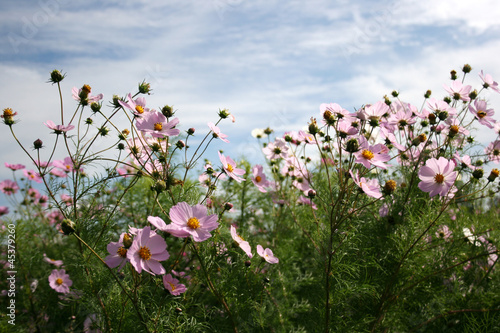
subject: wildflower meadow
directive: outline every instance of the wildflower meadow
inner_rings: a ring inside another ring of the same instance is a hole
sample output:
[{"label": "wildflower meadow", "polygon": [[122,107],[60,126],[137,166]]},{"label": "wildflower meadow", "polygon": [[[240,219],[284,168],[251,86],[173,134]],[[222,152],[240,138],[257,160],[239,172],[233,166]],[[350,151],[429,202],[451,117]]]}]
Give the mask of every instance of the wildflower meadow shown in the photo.
[{"label": "wildflower meadow", "polygon": [[223,152],[232,142],[224,130],[239,123],[230,109],[213,110],[213,120],[200,128],[191,127],[189,118],[168,104],[156,109],[147,102],[153,87],[146,81],[139,82],[138,90],[108,97],[92,90],[90,82],[77,87],[66,87],[62,70],[51,71],[48,83],[59,93],[60,107],[41,127],[52,133],[50,141],[33,138],[16,125],[28,113],[2,105],[3,130],[12,132],[12,140],[3,145],[30,157],[29,166],[6,160],[1,166],[12,170],[10,179],[0,179],[0,189],[7,205],[0,207],[1,263],[1,332],[500,332],[500,278],[498,263],[500,215],[499,195],[500,123],[484,92],[500,93],[500,85],[488,74],[465,65],[442,80],[443,92],[422,91],[420,106],[409,103],[395,90],[375,101],[360,101],[358,106],[342,106],[332,101],[320,101],[304,128],[278,133],[265,124],[251,132],[262,155],[261,163]]}]

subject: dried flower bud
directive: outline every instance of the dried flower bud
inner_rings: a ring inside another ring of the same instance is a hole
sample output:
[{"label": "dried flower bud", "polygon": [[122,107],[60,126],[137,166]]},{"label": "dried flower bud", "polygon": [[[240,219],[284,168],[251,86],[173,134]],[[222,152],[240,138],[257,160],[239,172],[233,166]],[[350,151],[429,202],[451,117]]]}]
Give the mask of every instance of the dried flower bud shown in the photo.
[{"label": "dried flower bud", "polygon": [[43,143],[42,140],[38,139],[36,140],[35,140],[33,144],[35,149],[41,149],[43,147]]},{"label": "dried flower bud", "polygon": [[472,68],[471,67],[469,64],[465,64],[462,69],[463,72],[466,73],[470,73]]},{"label": "dried flower bud", "polygon": [[424,96],[427,100],[428,97],[429,99],[432,93],[432,91],[431,90],[427,90],[424,95]]},{"label": "dried flower bud", "polygon": [[388,180],[385,184],[383,190],[384,193],[388,195],[393,193],[397,187],[397,185],[396,181],[392,180]]}]

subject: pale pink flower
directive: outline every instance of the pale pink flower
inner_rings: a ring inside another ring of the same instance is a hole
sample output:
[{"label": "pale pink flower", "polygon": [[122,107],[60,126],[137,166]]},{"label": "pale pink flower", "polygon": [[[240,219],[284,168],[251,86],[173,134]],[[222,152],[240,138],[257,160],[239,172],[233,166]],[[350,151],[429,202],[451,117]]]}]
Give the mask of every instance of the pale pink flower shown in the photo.
[{"label": "pale pink flower", "polygon": [[478,167],[475,167],[472,163],[470,156],[466,155],[460,156],[458,152],[455,152],[453,156],[453,160],[454,160],[457,166],[462,166],[460,167],[464,168],[466,167],[472,169],[470,170],[474,170]]},{"label": "pale pink flower", "polygon": [[390,155],[388,154],[389,150],[385,145],[381,144],[371,145],[365,140],[360,140],[362,141],[358,152],[354,153],[356,160],[355,162],[363,165],[367,168],[371,168],[371,165],[384,169],[388,167],[385,163],[391,159]]},{"label": "pale pink flower", "polygon": [[52,264],[59,268],[59,267],[63,265],[63,261],[61,260],[57,260],[48,258],[44,252],[43,256],[43,260],[48,263]]},{"label": "pale pink flower", "polygon": [[1,216],[5,215],[9,213],[9,208],[6,206],[0,206],[0,216]]},{"label": "pale pink flower", "polygon": [[433,112],[438,114],[442,112],[446,112],[449,116],[456,116],[457,112],[455,108],[451,107],[449,104],[442,100],[438,100],[434,98],[430,98],[427,102],[428,107],[433,111]]},{"label": "pale pink flower", "polygon": [[500,140],[495,140],[497,141],[492,142],[485,148],[485,152],[488,156],[490,160],[491,161],[492,161],[496,164],[500,163]]},{"label": "pale pink flower", "polygon": [[[93,96],[89,93],[87,97],[86,101],[84,101],[85,105],[88,104],[92,104],[90,103],[101,101],[99,100],[103,99],[103,95],[102,93],[98,95],[94,96]],[[80,96],[82,89],[78,89],[77,87],[73,87],[72,90],[72,98],[79,102],[82,102]]]},{"label": "pale pink flower", "polygon": [[488,74],[483,74],[483,70],[482,69],[479,75],[483,82],[484,82],[483,87],[488,88],[490,88],[498,93],[500,93],[500,91],[499,86],[497,82],[493,80],[492,76]]},{"label": "pale pink flower", "polygon": [[324,116],[325,112],[330,112],[333,117],[334,115],[334,119],[343,119],[349,121],[349,122],[354,120],[356,118],[351,113],[336,103],[322,103],[320,106],[320,110],[323,120],[324,123],[326,123]]},{"label": "pale pink flower", "polygon": [[25,167],[25,166],[21,164],[10,164],[6,162],[5,161],[5,166],[10,169],[14,171],[22,169],[26,168]]},{"label": "pale pink flower", "polygon": [[457,100],[461,100],[467,102],[471,101],[470,100],[469,94],[470,92],[472,87],[469,85],[463,85],[460,81],[456,80],[454,80],[449,87],[447,85],[443,85],[444,89],[448,92],[453,99]]},{"label": "pale pink flower", "polygon": [[442,225],[440,226],[439,226],[435,234],[436,234],[436,237],[441,238],[446,240],[450,238],[452,234],[452,231],[446,225]]},{"label": "pale pink flower", "polygon": [[488,110],[487,106],[487,102],[483,100],[479,100],[477,98],[474,102],[474,106],[470,105],[469,106],[469,110],[475,117],[478,121],[480,123],[490,128],[493,128],[496,121],[492,118],[494,114],[494,109],[490,108]]},{"label": "pale pink flower", "polygon": [[223,168],[223,169],[227,175],[231,178],[232,178],[238,182],[240,182],[244,180],[245,179],[238,176],[245,174],[245,170],[238,168],[236,168],[236,163],[228,156],[226,157],[219,152],[218,151],[219,158],[222,164]]},{"label": "pale pink flower", "polygon": [[131,95],[130,92],[127,96],[128,99],[126,103],[120,100],[118,102],[121,106],[128,109],[132,111],[136,117],[142,117],[145,112],[150,112],[149,108],[146,108],[146,99],[143,97],[139,97],[134,100]]},{"label": "pale pink flower", "polygon": [[229,143],[229,140],[225,139],[227,138],[227,135],[222,133],[220,130],[214,123],[210,122],[209,121],[208,125],[212,132],[213,132],[213,136],[214,138],[218,138],[227,143]]},{"label": "pale pink flower", "polygon": [[136,125],[137,129],[154,137],[161,138],[173,136],[176,136],[180,134],[180,130],[174,127],[179,123],[179,118],[174,118],[170,121],[160,112],[153,110],[149,112],[142,115],[143,116],[137,120]]},{"label": "pale pink flower", "polygon": [[[66,157],[65,156],[64,160],[56,160],[51,164],[55,167],[58,168],[67,174],[68,173],[75,171],[74,164],[74,163],[70,156]],[[54,175],[57,175],[57,171],[56,174]],[[82,169],[79,170],[82,171]]]},{"label": "pale pink flower", "polygon": [[377,179],[367,179],[363,177],[359,178],[359,175],[357,171],[356,171],[355,175],[350,169],[349,172],[354,182],[362,189],[364,193],[371,197],[378,199],[382,197],[383,196],[381,192],[380,191],[380,187]]},{"label": "pale pink flower", "polygon": [[54,269],[48,278],[49,284],[51,288],[60,293],[64,293],[65,294],[70,292],[69,288],[71,287],[73,283],[68,274],[67,275],[64,269],[59,270],[55,269]]},{"label": "pale pink flower", "polygon": [[439,159],[432,158],[428,160],[425,165],[421,167],[418,174],[421,181],[418,186],[422,191],[427,192],[432,197],[438,194],[441,196],[446,196],[453,185],[457,177],[457,172],[453,171],[455,167],[455,163],[441,156]]},{"label": "pale pink flower", "polygon": [[8,195],[12,195],[18,192],[19,188],[18,184],[15,182],[11,180],[5,180],[1,182],[0,183],[0,189],[4,194]]},{"label": "pale pink flower", "polygon": [[244,240],[241,236],[237,234],[236,229],[233,225],[231,225],[230,230],[231,236],[233,239],[239,246],[248,256],[250,258],[254,257],[253,256],[249,242]]},{"label": "pale pink flower", "polygon": [[298,204],[307,205],[312,207],[312,209],[317,210],[317,205],[313,202],[311,198],[306,197],[302,195],[298,198],[297,202]]},{"label": "pale pink flower", "polygon": [[174,278],[171,274],[167,274],[163,276],[163,283],[165,287],[172,295],[177,296],[183,293],[187,290],[185,285],[184,284],[180,284],[178,279]]},{"label": "pale pink flower", "polygon": [[106,264],[111,268],[119,267],[120,271],[128,261],[129,263],[129,259],[127,255],[128,250],[125,247],[123,243],[123,239],[126,233],[122,233],[120,237],[118,242],[111,242],[107,245],[107,249],[110,254],[105,258]]},{"label": "pale pink flower", "polygon": [[262,165],[255,165],[253,168],[253,174],[252,181],[254,184],[259,190],[259,191],[264,193],[268,191],[264,188],[269,186],[269,182],[267,179],[265,174],[264,174]]},{"label": "pale pink flower", "polygon": [[270,143],[265,147],[262,150],[268,159],[271,160],[280,158],[284,158],[288,157],[288,152],[289,148],[283,138],[276,138],[275,141]]},{"label": "pale pink flower", "polygon": [[267,248],[266,247],[265,251],[261,245],[257,245],[257,252],[259,256],[260,256],[266,261],[271,264],[275,264],[279,262],[279,258],[275,257],[271,249]]},{"label": "pale pink flower", "polygon": [[166,249],[167,245],[164,239],[159,235],[155,233],[148,226],[138,230],[131,246],[127,252],[127,257],[132,265],[139,274],[144,270],[152,275],[159,274],[165,274],[166,270],[159,262],[162,261],[167,260],[170,256]]},{"label": "pale pink flower", "polygon": [[75,128],[73,125],[55,125],[55,123],[53,121],[49,120],[43,125],[45,125],[50,129],[54,130],[54,133],[59,135],[60,134],[64,133],[71,130]]},{"label": "pale pink flower", "polygon": [[30,180],[34,181],[38,183],[42,183],[42,179],[38,173],[33,170],[23,170],[23,172],[27,179]]},{"label": "pale pink flower", "polygon": [[169,216],[172,223],[168,225],[159,217],[149,216],[147,221],[158,229],[170,233],[176,237],[185,238],[191,236],[195,242],[201,242],[211,237],[210,232],[216,229],[219,226],[217,214],[207,215],[207,208],[204,206],[199,204],[191,206],[185,202],[181,202],[171,208],[169,212]]},{"label": "pale pink flower", "polygon": [[374,104],[365,106],[362,110],[358,112],[358,117],[363,120],[367,121],[372,127],[378,126],[383,115],[390,111],[388,105],[384,102],[379,101]]}]

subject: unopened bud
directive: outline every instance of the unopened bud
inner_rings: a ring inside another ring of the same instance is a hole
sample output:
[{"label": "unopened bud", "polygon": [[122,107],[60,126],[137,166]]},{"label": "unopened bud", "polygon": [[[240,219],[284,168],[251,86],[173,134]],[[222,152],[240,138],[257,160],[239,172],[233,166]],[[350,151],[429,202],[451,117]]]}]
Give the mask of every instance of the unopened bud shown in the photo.
[{"label": "unopened bud", "polygon": [[453,70],[450,72],[451,78],[451,80],[456,80],[457,78],[456,72],[457,71]]},{"label": "unopened bud", "polygon": [[125,233],[123,237],[123,244],[126,249],[130,248],[133,242],[133,240],[131,236],[127,233]]},{"label": "unopened bud", "polygon": [[472,68],[471,67],[469,64],[465,64],[462,69],[463,72],[466,73],[470,73]]},{"label": "unopened bud", "polygon": [[430,97],[432,93],[432,91],[431,90],[427,90],[424,95],[425,98],[430,98]]},{"label": "unopened bud", "polygon": [[358,151],[359,149],[359,143],[357,139],[353,138],[351,139],[349,139],[346,144],[346,151],[350,153],[354,153]]},{"label": "unopened bud", "polygon": [[311,189],[307,192],[307,194],[308,198],[313,199],[316,195],[317,194],[315,190]]},{"label": "unopened bud", "polygon": [[309,133],[313,135],[313,136],[317,134],[319,130],[318,126],[317,125],[316,120],[313,118],[311,118],[311,122],[308,127]]},{"label": "unopened bud", "polygon": [[150,84],[144,81],[141,83],[139,83],[138,89],[140,94],[149,94],[151,90],[150,85]]},{"label": "unopened bud", "polygon": [[228,202],[227,201],[224,205],[224,210],[228,210],[227,211],[231,210],[234,206],[232,203]]},{"label": "unopened bud", "polygon": [[388,195],[393,193],[395,190],[397,186],[397,185],[396,181],[392,180],[388,180],[385,184],[383,189],[384,193]]},{"label": "unopened bud", "polygon": [[33,144],[35,149],[41,149],[43,147],[43,143],[42,140],[38,139],[36,140],[35,140]]},{"label": "unopened bud", "polygon": [[172,106],[166,105],[161,109],[161,111],[164,116],[168,118],[173,116],[174,112]]},{"label": "unopened bud", "polygon": [[181,149],[185,147],[185,144],[183,140],[179,140],[178,142],[177,140],[176,147],[180,149]]},{"label": "unopened bud", "polygon": [[75,232],[75,227],[76,227],[74,222],[69,219],[63,219],[63,221],[61,223],[61,229],[65,235],[69,235]]},{"label": "unopened bud", "polygon": [[187,134],[190,135],[194,135],[195,131],[195,128],[190,128],[187,130]]},{"label": "unopened bud", "polygon": [[474,178],[479,179],[481,179],[483,177],[484,173],[483,169],[477,169],[475,170],[474,170],[472,174]]},{"label": "unopened bud", "polygon": [[65,77],[59,70],[53,70],[50,75],[50,77],[49,82],[56,83],[58,83],[62,81]]},{"label": "unopened bud", "polygon": [[489,183],[490,182],[496,181],[494,180],[499,177],[500,171],[498,169],[495,169],[491,170],[490,174],[487,179],[488,179]]}]

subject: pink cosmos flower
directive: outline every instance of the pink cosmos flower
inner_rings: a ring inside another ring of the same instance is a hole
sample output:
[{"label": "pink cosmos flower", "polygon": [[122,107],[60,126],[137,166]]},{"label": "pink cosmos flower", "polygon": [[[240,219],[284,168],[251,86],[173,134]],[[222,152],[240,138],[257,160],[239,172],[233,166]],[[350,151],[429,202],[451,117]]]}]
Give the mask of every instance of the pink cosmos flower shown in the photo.
[{"label": "pink cosmos flower", "polygon": [[1,216],[5,215],[9,213],[9,208],[6,206],[0,206],[0,216]]},{"label": "pink cosmos flower", "polygon": [[298,198],[297,203],[299,204],[311,206],[312,209],[317,210],[317,205],[313,202],[311,198],[306,197],[302,195]]},{"label": "pink cosmos flower", "polygon": [[463,168],[470,168],[471,170],[475,170],[477,167],[473,165],[472,166],[472,162],[470,156],[466,155],[460,156],[458,152],[455,152],[453,156],[454,161],[456,165],[460,166]]},{"label": "pink cosmos flower", "polygon": [[210,231],[214,230],[219,226],[217,214],[214,214],[207,216],[207,208],[204,206],[199,204],[191,206],[185,202],[181,202],[171,208],[169,212],[169,216],[172,222],[171,224],[167,225],[165,223],[161,218],[157,217],[149,216],[147,221],[160,230],[167,232],[177,237],[184,238],[191,236],[195,242],[201,242],[211,237]]},{"label": "pink cosmos flower", "polygon": [[25,175],[28,180],[30,180],[34,181],[38,183],[42,183],[42,179],[38,173],[33,170],[23,170],[23,174]]},{"label": "pink cosmos flower", "polygon": [[456,80],[454,80],[449,87],[447,85],[443,85],[444,89],[448,92],[453,99],[457,100],[461,100],[467,102],[471,101],[470,100],[469,94],[470,92],[472,87],[469,85],[463,85],[460,81]]},{"label": "pink cosmos flower", "polygon": [[273,251],[268,248],[265,249],[265,251],[261,245],[257,245],[257,251],[258,255],[262,257],[264,260],[271,264],[275,264],[279,262],[279,259],[273,255]]},{"label": "pink cosmos flower", "polygon": [[438,100],[434,98],[430,98],[427,102],[428,107],[435,113],[438,113],[445,112],[450,116],[456,116],[457,112],[455,108],[451,107],[449,104],[442,100]]},{"label": "pink cosmos flower", "polygon": [[0,189],[4,194],[8,195],[12,195],[16,193],[19,189],[19,187],[16,182],[15,182],[11,180],[5,180],[1,182],[0,183]]},{"label": "pink cosmos flower", "polygon": [[354,154],[356,161],[354,162],[362,164],[369,169],[372,165],[383,169],[387,169],[387,165],[384,163],[391,159],[390,155],[388,154],[389,150],[385,145],[381,144],[377,144],[372,146],[365,140],[361,140],[360,150]]},{"label": "pink cosmos flower", "polygon": [[57,260],[48,258],[44,252],[43,256],[43,260],[48,263],[52,264],[59,268],[59,267],[63,265],[63,261],[61,260]]},{"label": "pink cosmos flower", "polygon": [[482,69],[479,75],[483,82],[484,82],[483,87],[488,88],[490,88],[495,91],[499,93],[500,93],[500,91],[499,86],[497,82],[493,80],[492,76],[488,74],[483,74],[483,70]]},{"label": "pink cosmos flower", "polygon": [[488,109],[487,106],[487,102],[483,100],[479,100],[477,98],[474,102],[474,106],[470,105],[469,106],[469,111],[475,116],[479,123],[486,126],[490,128],[493,128],[495,123],[496,123],[495,119],[492,118],[494,114],[494,110],[492,108]]},{"label": "pink cosmos flower", "polygon": [[22,169],[26,168],[25,167],[25,166],[21,164],[10,164],[6,162],[5,161],[5,166],[10,169],[14,171]]},{"label": "pink cosmos flower", "polygon": [[413,124],[416,122],[416,116],[414,116],[412,111],[410,110],[400,110],[395,113],[396,114],[391,114],[390,118],[389,116],[388,124],[392,126],[395,126],[400,129]]},{"label": "pink cosmos flower", "polygon": [[266,156],[269,160],[272,160],[280,158],[284,158],[288,157],[288,152],[289,148],[283,138],[276,138],[275,141],[270,143],[264,148],[262,150]]},{"label": "pink cosmos flower", "polygon": [[457,178],[458,172],[453,171],[456,165],[452,160],[450,161],[441,156],[439,159],[432,158],[426,161],[425,166],[422,166],[418,174],[421,181],[417,186],[423,191],[429,193],[430,197],[432,197],[438,194],[441,196],[446,196]]},{"label": "pink cosmos flower", "polygon": [[227,135],[222,133],[220,130],[214,123],[210,122],[209,121],[208,125],[212,132],[213,132],[213,136],[214,138],[218,138],[227,143],[229,143],[229,140],[225,139],[227,138]]},{"label": "pink cosmos flower", "polygon": [[49,120],[43,125],[45,125],[50,129],[54,130],[54,133],[58,135],[71,130],[75,128],[74,127],[73,125],[55,125],[55,123],[53,121]]},{"label": "pink cosmos flower", "polygon": [[126,233],[122,233],[120,237],[118,242],[111,242],[107,245],[107,249],[110,254],[105,258],[105,262],[110,268],[114,268],[119,266],[120,271],[128,261],[129,263],[129,259],[127,255],[128,250],[125,247],[123,243],[123,239]]},{"label": "pink cosmos flower", "polygon": [[185,285],[184,284],[180,284],[178,279],[174,278],[171,274],[167,274],[163,276],[163,283],[165,287],[172,295],[177,296],[183,293],[187,290]]},{"label": "pink cosmos flower", "polygon": [[73,283],[68,274],[67,275],[64,269],[59,270],[55,269],[54,269],[50,275],[49,275],[48,279],[50,287],[57,291],[57,292],[66,294],[70,292],[69,288],[71,287]]},{"label": "pink cosmos flower", "polygon": [[218,151],[219,158],[222,164],[223,168],[223,169],[227,175],[228,176],[232,178],[238,182],[240,182],[244,180],[245,179],[238,176],[245,174],[245,170],[238,168],[236,168],[236,163],[228,156],[226,157],[219,152]]},{"label": "pink cosmos flower", "polygon": [[127,258],[139,274],[144,270],[152,275],[159,274],[165,274],[166,270],[159,262],[162,261],[167,260],[170,256],[166,249],[167,245],[164,239],[159,235],[151,231],[150,227],[148,226],[138,230],[131,246],[127,252]]},{"label": "pink cosmos flower", "polygon": [[[90,92],[87,97],[86,101],[84,101],[85,105],[87,104],[91,104],[91,103],[100,101],[103,97],[103,94],[101,94],[94,96],[90,95]],[[77,87],[73,87],[72,90],[72,96],[76,101],[81,102],[80,93],[81,95],[82,89],[78,89]]]},{"label": "pink cosmos flower", "polygon": [[383,196],[381,192],[380,191],[380,187],[377,179],[366,179],[363,177],[359,178],[359,175],[357,171],[356,171],[355,175],[350,169],[349,172],[354,182],[362,189],[364,193],[371,197],[378,199],[382,197]]},{"label": "pink cosmos flower", "polygon": [[129,93],[127,96],[127,102],[124,102],[120,100],[118,102],[121,106],[128,109],[132,111],[136,117],[142,117],[142,116],[145,112],[149,112],[149,108],[146,108],[146,99],[143,97],[138,97],[137,99],[133,100],[132,95]]},{"label": "pink cosmos flower", "polygon": [[231,225],[230,230],[231,236],[233,239],[239,246],[248,256],[250,258],[254,257],[253,256],[249,242],[244,240],[241,236],[237,234],[236,229],[233,225]]},{"label": "pink cosmos flower", "polygon": [[500,163],[500,140],[495,140],[497,141],[492,142],[485,148],[485,152],[488,156],[490,160],[491,161],[492,161],[496,164]]},{"label": "pink cosmos flower", "polygon": [[370,123],[370,125],[374,127],[379,125],[382,116],[390,111],[389,107],[383,102],[379,101],[372,105],[368,105],[358,112],[358,117],[361,119],[366,121]]},{"label": "pink cosmos flower", "polygon": [[259,191],[264,193],[268,191],[264,188],[269,186],[269,182],[266,178],[266,175],[264,174],[262,165],[255,165],[253,168],[253,176],[252,181],[254,184],[259,190]]},{"label": "pink cosmos flower", "polygon": [[445,225],[443,225],[439,227],[436,232],[436,237],[441,238],[446,240],[450,238],[452,234],[452,231]]},{"label": "pink cosmos flower", "polygon": [[338,136],[343,139],[347,138],[348,136],[352,136],[358,134],[359,130],[356,128],[352,126],[352,122],[350,120],[342,119],[337,122],[336,128]]},{"label": "pink cosmos flower", "polygon": [[320,106],[320,110],[323,120],[323,121],[326,125],[325,116],[325,112],[330,112],[331,115],[334,116],[334,119],[342,119],[346,120],[350,122],[350,121],[354,120],[355,117],[345,109],[340,106],[339,104],[335,103],[322,103]]},{"label": "pink cosmos flower", "polygon": [[[52,165],[57,168],[58,168],[66,173],[69,173],[74,171],[75,170],[73,161],[72,161],[71,157],[67,156],[69,157],[65,157],[64,160],[55,160]],[[80,171],[83,171],[81,168]]]},{"label": "pink cosmos flower", "polygon": [[139,130],[145,133],[150,133],[153,137],[162,138],[169,136],[176,136],[180,134],[180,129],[173,128],[179,123],[179,118],[174,118],[170,121],[160,112],[153,110],[149,112],[142,115],[143,116],[137,120],[136,125]]}]

